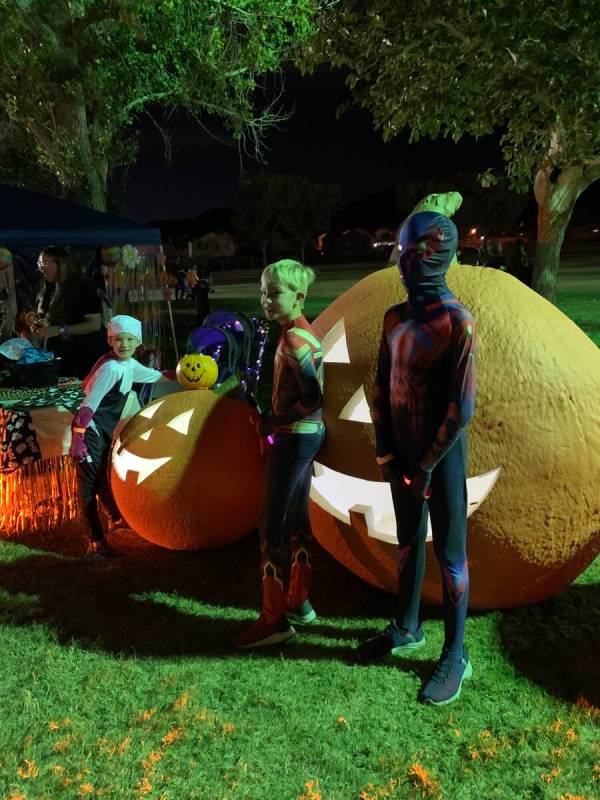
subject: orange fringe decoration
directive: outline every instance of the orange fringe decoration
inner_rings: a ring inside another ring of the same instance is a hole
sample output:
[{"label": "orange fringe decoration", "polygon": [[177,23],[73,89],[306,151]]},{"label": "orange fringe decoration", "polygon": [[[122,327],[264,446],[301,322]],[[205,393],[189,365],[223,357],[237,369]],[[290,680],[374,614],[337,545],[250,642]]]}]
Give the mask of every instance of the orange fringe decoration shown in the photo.
[{"label": "orange fringe decoration", "polygon": [[34,462],[23,466],[10,473],[0,474],[0,530],[2,534],[7,535],[29,531],[48,532],[68,521],[76,519],[79,514],[76,473],[74,464],[68,455]]}]

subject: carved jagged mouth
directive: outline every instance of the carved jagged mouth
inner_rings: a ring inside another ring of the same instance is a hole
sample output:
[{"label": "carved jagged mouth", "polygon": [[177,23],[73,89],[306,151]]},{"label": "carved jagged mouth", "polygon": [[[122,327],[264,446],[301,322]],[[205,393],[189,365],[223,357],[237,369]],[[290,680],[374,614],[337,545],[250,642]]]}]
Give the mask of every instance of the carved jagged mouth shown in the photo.
[{"label": "carved jagged mouth", "polygon": [[[338,472],[314,461],[314,475],[311,486],[311,499],[320,507],[342,522],[351,525],[350,512],[363,515],[368,534],[372,538],[397,545],[396,523],[389,484],[357,478]],[[333,326],[322,339],[323,361],[326,365],[325,382],[327,386],[327,364],[351,364],[343,316]],[[493,488],[501,472],[500,467],[480,475],[467,479],[467,493],[468,497],[467,516],[475,512]],[[338,418],[352,423],[373,424],[364,386],[360,385],[338,414]],[[432,538],[431,522],[428,518],[428,539]]]},{"label": "carved jagged mouth", "polygon": [[112,461],[115,471],[121,480],[125,482],[129,471],[137,472],[137,485],[141,484],[146,479],[172,459],[170,456],[166,457],[149,459],[137,455],[123,447],[119,438],[116,442],[113,450]]},{"label": "carved jagged mouth", "polygon": [[[145,458],[134,453],[124,447],[120,437],[118,437],[112,450],[112,463],[117,474],[122,481],[126,480],[129,471],[137,472],[137,486],[151,475],[171,460],[173,456],[168,456],[156,458]],[[167,423],[166,427],[182,435],[187,436],[194,409],[190,409],[176,416]],[[151,419],[164,401],[161,401],[142,410],[138,415],[146,418]],[[139,436],[141,440],[147,441],[152,433],[152,428]]]},{"label": "carved jagged mouth", "polygon": [[[311,486],[311,498],[318,506],[346,524],[351,525],[350,511],[364,515],[365,523],[369,537],[397,545],[396,523],[389,484],[361,479],[346,475],[326,467],[318,462],[314,462],[314,474]],[[467,479],[467,493],[468,497],[467,516],[475,512],[483,502],[494,486],[501,472],[500,467],[480,475]],[[428,539],[432,538],[431,523],[428,519]]]}]

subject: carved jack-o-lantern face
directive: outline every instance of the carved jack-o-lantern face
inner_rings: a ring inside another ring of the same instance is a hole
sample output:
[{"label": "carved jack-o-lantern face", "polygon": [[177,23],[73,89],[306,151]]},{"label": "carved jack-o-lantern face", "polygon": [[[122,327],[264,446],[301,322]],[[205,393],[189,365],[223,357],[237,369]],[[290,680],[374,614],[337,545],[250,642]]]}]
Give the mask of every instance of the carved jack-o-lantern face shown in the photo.
[{"label": "carved jack-o-lantern face", "polygon": [[[239,400],[219,397],[212,392],[185,391],[172,394],[147,406],[126,424],[115,443],[112,456],[111,484],[118,507],[132,528],[152,542],[173,549],[201,549],[222,546],[237,540],[255,528],[264,472],[264,457],[260,454],[257,433],[249,421],[248,406]],[[232,486],[237,487],[232,497]]]},{"label": "carved jack-o-lantern face", "polygon": [[184,355],[177,364],[176,373],[178,382],[186,389],[206,389],[211,387],[217,379],[218,375],[218,366],[215,360],[211,357],[207,355],[193,353]]},{"label": "carved jack-o-lantern face", "polygon": [[[594,478],[600,471],[600,354],[594,344],[553,306],[513,278],[497,271],[456,265],[448,273],[448,285],[475,316],[478,331],[477,348],[478,393],[476,414],[469,431],[469,474],[479,477],[468,479],[469,511],[475,510],[490,491],[502,467],[502,475],[482,507],[469,520],[468,549],[471,572],[470,602],[473,607],[506,607],[536,601],[562,590],[592,559],[600,547],[600,486]],[[388,486],[383,484],[374,457],[374,433],[369,410],[383,316],[388,307],[406,299],[396,268],[389,268],[365,278],[338,299],[315,320],[314,326],[323,343],[325,367],[325,419],[328,434],[316,465],[311,495],[311,514],[316,538],[336,557],[359,576],[388,591],[396,591],[395,523]],[[423,593],[426,600],[437,602],[442,598],[438,567],[429,553]]]}]

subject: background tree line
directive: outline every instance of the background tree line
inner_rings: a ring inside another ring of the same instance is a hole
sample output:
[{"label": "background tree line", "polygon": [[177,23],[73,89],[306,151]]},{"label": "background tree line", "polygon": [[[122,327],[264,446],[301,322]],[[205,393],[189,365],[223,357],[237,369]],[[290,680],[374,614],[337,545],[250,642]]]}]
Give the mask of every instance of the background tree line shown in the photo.
[{"label": "background tree line", "polygon": [[[452,138],[499,133],[505,165],[503,176],[490,170],[481,177],[489,185],[505,179],[513,190],[530,192],[537,205],[537,233],[533,287],[552,301],[565,232],[578,198],[600,175],[600,16],[597,3],[568,0],[553,5],[537,0],[422,0],[416,14],[412,3],[387,0],[123,0],[0,0],[0,97],[0,179],[34,188],[42,188],[104,210],[115,168],[133,163],[138,152],[134,121],[155,106],[186,109],[200,122],[210,114],[223,120],[241,151],[260,155],[265,130],[287,116],[282,109],[281,65],[294,61],[307,71],[323,63],[346,71],[350,102],[369,110],[386,140],[407,129],[413,142],[424,136]],[[300,252],[306,243],[308,223],[299,212],[280,224],[295,240]],[[278,233],[266,224],[260,235],[262,243]],[[287,197],[300,190],[298,182],[283,193]],[[170,133],[163,131],[167,150]]]}]

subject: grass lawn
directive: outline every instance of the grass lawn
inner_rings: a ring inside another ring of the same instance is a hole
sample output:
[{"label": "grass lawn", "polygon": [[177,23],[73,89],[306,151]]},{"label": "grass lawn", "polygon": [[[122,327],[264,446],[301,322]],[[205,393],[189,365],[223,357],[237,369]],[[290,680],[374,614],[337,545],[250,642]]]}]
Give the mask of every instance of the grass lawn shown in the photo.
[{"label": "grass lawn", "polygon": [[[68,526],[44,537],[31,535],[0,543],[0,648],[3,666],[0,682],[0,800],[99,798],[165,800],[399,800],[417,798],[536,800],[589,800],[600,797],[600,558],[562,595],[537,605],[509,611],[471,614],[466,633],[475,671],[459,702],[440,710],[418,706],[416,696],[442,646],[442,625],[438,608],[425,609],[426,646],[408,660],[393,659],[367,668],[356,664],[352,653],[355,642],[381,626],[393,613],[393,598],[362,583],[322,551],[315,553],[313,598],[320,618],[285,647],[255,654],[238,654],[229,647],[229,639],[254,616],[259,601],[258,546],[255,535],[220,552],[174,553],[149,545],[130,532],[120,531],[113,541],[124,557],[105,565],[82,563],[76,556],[85,549],[80,529]],[[600,279],[593,283],[573,269],[561,276],[558,303],[600,346]],[[312,317],[358,275],[350,273],[322,278],[307,310]],[[214,305],[251,311],[254,301],[245,287],[226,287],[234,294],[216,293]],[[194,310],[183,304],[175,310],[184,340]]]}]

